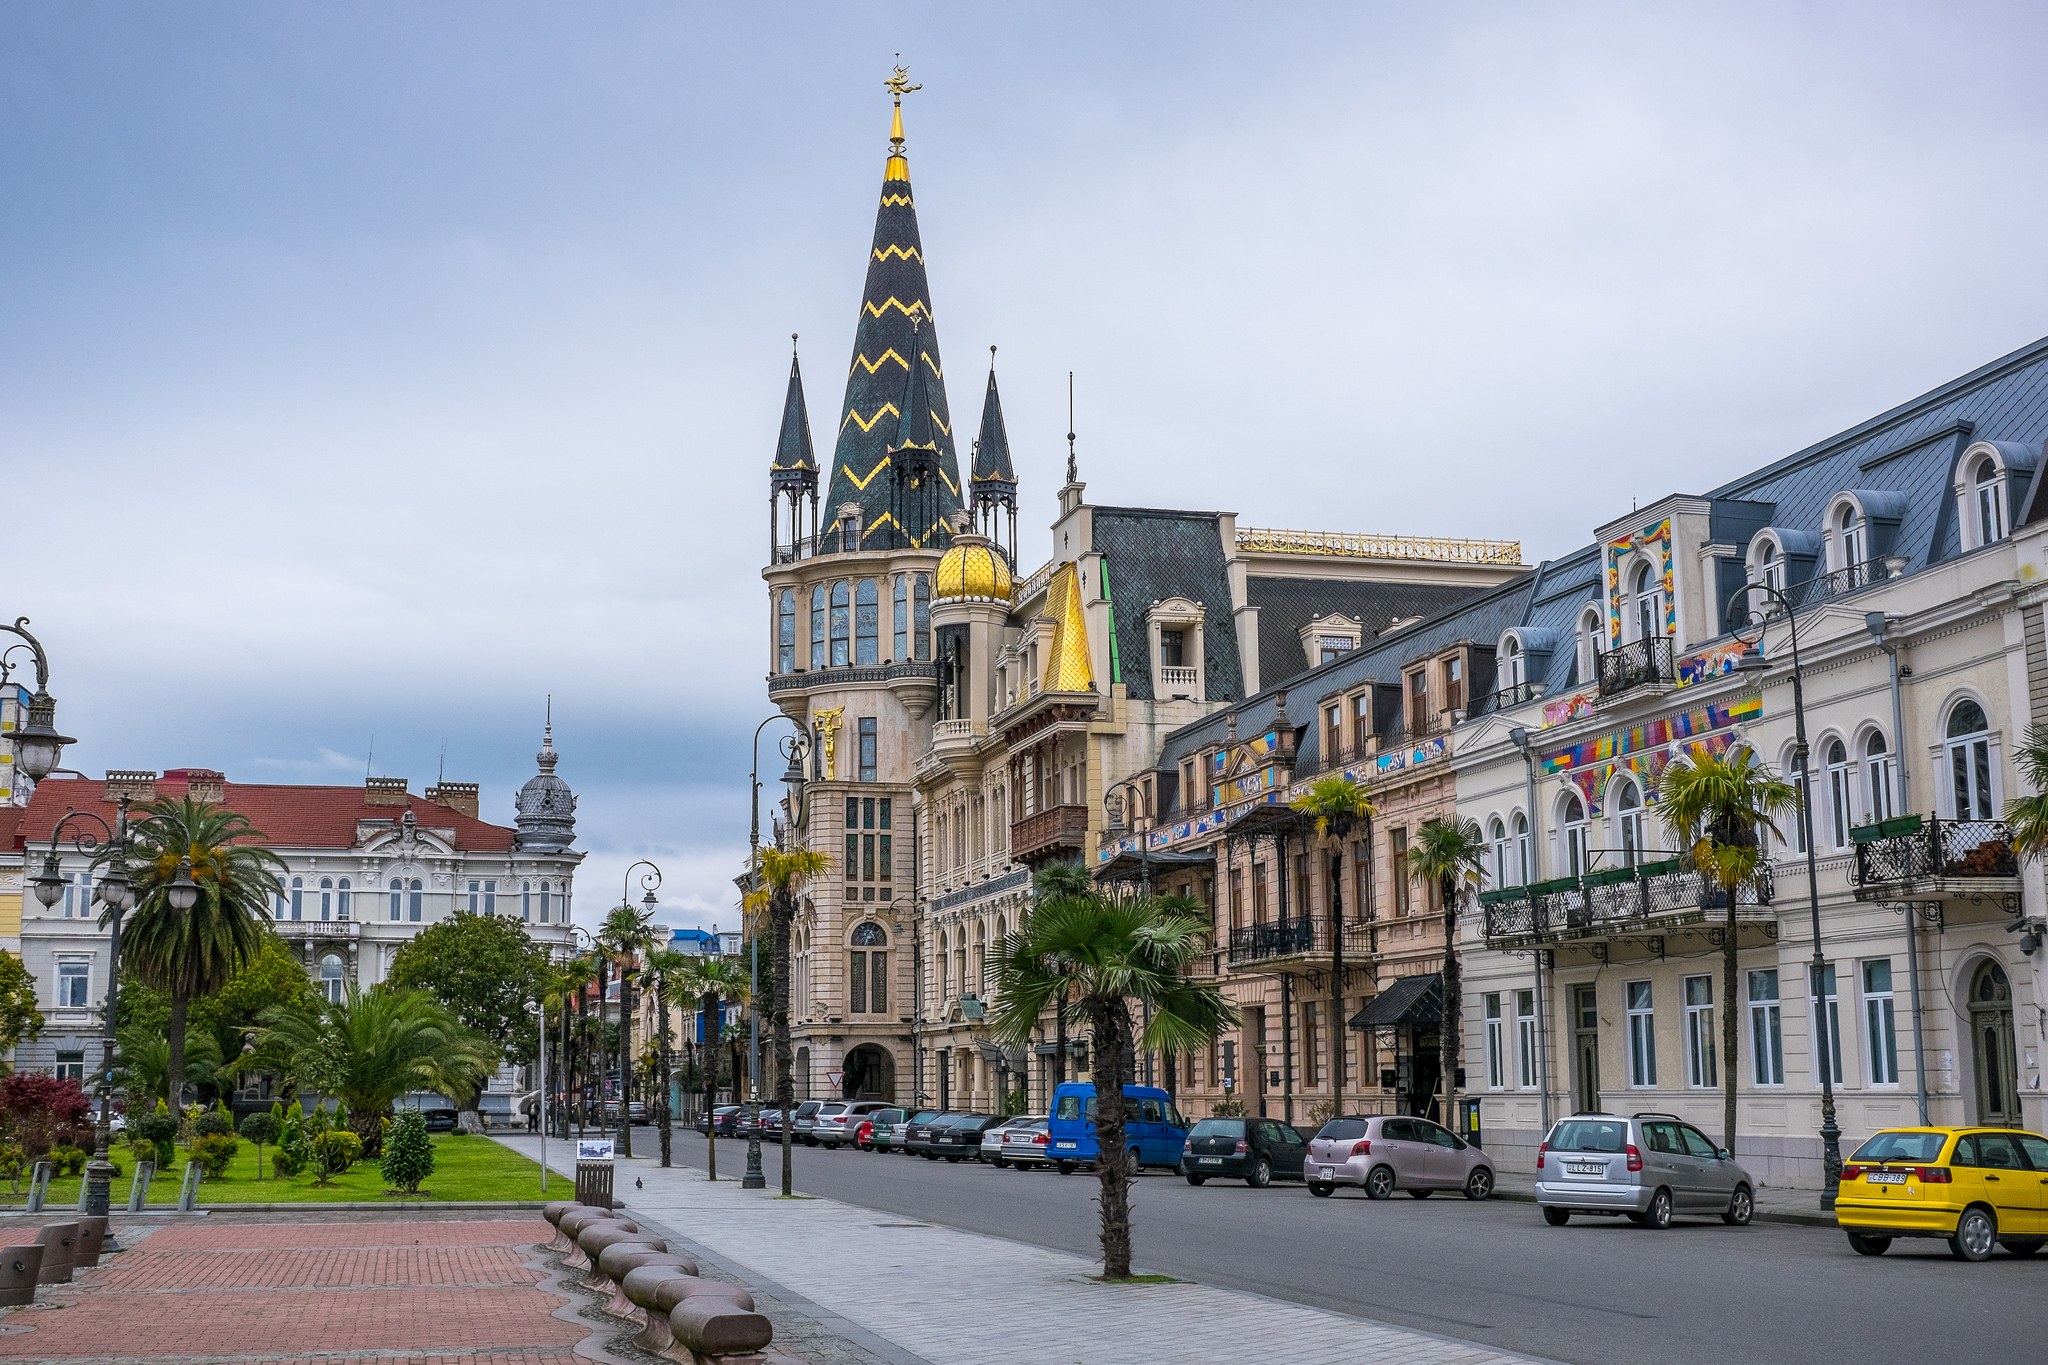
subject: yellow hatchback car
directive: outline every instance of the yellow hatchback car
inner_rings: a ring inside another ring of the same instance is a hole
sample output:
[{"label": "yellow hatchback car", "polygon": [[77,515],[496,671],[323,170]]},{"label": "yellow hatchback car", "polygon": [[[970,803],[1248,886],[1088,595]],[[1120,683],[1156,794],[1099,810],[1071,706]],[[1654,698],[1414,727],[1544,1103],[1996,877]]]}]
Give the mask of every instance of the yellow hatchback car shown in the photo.
[{"label": "yellow hatchback car", "polygon": [[2015,1256],[2033,1256],[2048,1242],[2048,1137],[2009,1128],[1917,1128],[1881,1131],[1868,1140],[1843,1164],[1835,1212],[1852,1248],[1861,1255],[1882,1255],[1895,1237],[1945,1237],[1956,1258],[1983,1262],[1999,1244]]}]

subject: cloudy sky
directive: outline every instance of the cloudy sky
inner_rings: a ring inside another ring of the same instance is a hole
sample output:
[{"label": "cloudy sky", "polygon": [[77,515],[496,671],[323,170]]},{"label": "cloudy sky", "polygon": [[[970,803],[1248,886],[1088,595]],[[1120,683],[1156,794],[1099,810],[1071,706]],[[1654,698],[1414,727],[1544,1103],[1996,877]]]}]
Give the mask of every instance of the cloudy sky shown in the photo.
[{"label": "cloudy sky", "polygon": [[672,923],[732,922],[730,878],[744,854],[749,735],[763,715],[765,485],[792,332],[801,334],[812,408],[828,424],[844,378],[887,135],[885,78],[897,52],[924,87],[906,106],[912,172],[957,413],[978,408],[979,349],[995,343],[1036,559],[1064,452],[1066,372],[1076,371],[1080,465],[1096,501],[1233,509],[1250,525],[1519,537],[1530,561],[1576,547],[1628,501],[1711,487],[2048,333],[2048,272],[2041,269],[2048,12],[2034,5],[1734,5],[887,5],[77,3],[15,0],[0,7],[0,432],[13,530],[2,612],[34,618],[78,768],[216,766],[236,780],[355,782],[364,773],[483,781],[487,815],[507,821],[552,692],[564,773],[581,795],[582,911],[598,911],[633,857],[657,859]]}]

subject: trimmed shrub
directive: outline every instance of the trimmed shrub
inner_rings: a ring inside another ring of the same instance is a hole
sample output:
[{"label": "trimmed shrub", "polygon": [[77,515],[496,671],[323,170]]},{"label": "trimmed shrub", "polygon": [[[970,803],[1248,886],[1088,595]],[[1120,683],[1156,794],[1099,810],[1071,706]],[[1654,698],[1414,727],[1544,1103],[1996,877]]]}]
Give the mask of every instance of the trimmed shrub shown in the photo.
[{"label": "trimmed shrub", "polygon": [[90,1157],[90,1152],[75,1146],[65,1146],[52,1149],[49,1156],[57,1172],[69,1176],[80,1176]]},{"label": "trimmed shrub", "polygon": [[416,1109],[409,1108],[402,1111],[391,1128],[383,1147],[380,1169],[386,1181],[406,1194],[418,1193],[420,1183],[434,1170],[435,1156],[431,1140],[426,1132],[423,1115]]},{"label": "trimmed shrub", "polygon": [[179,1119],[160,1107],[157,1112],[146,1115],[130,1124],[130,1130],[139,1138],[154,1145],[153,1159],[159,1172],[169,1172],[175,1168],[175,1143],[181,1126]]},{"label": "trimmed shrub", "polygon": [[206,1178],[220,1178],[225,1174],[239,1152],[241,1141],[231,1134],[212,1134],[195,1139],[188,1150],[192,1159],[201,1163]]},{"label": "trimmed shrub", "polygon": [[199,1137],[229,1135],[235,1132],[231,1116],[216,1109],[202,1113],[192,1123],[194,1133]]},{"label": "trimmed shrub", "polygon": [[276,1142],[282,1129],[282,1123],[275,1113],[258,1112],[247,1115],[240,1126],[240,1135],[256,1145],[257,1179],[263,1179],[263,1150],[266,1145]]},{"label": "trimmed shrub", "polygon": [[319,1134],[310,1144],[313,1161],[320,1174],[319,1184],[329,1184],[333,1177],[346,1172],[362,1155],[362,1143],[355,1133],[343,1128]]}]

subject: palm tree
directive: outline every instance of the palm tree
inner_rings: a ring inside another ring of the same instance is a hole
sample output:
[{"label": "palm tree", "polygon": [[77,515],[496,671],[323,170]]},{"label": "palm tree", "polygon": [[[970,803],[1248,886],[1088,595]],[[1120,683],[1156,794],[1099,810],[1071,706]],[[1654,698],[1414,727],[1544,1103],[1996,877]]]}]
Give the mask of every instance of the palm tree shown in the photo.
[{"label": "palm tree", "polygon": [[2026,729],[2023,742],[2013,757],[2028,784],[2035,788],[2035,794],[2008,800],[2003,817],[2010,829],[2012,848],[2022,858],[2041,856],[2048,851],[2048,723],[2037,722]]},{"label": "palm tree", "polygon": [[672,1134],[670,1049],[671,1027],[670,993],[672,987],[686,981],[695,956],[671,950],[651,952],[643,972],[643,978],[652,983],[659,1022],[656,1067],[658,1088],[660,1163],[663,1167],[671,1166]]},{"label": "palm tree", "polygon": [[1442,1008],[1440,1034],[1443,1107],[1442,1119],[1446,1127],[1456,1128],[1456,1068],[1462,1054],[1459,1037],[1461,984],[1457,948],[1457,899],[1461,882],[1478,882],[1483,876],[1486,844],[1480,827],[1475,820],[1438,816],[1424,822],[1417,830],[1416,841],[1407,854],[1413,875],[1436,883],[1444,909],[1444,962],[1441,976]]},{"label": "palm tree", "polygon": [[[1090,1025],[1096,1097],[1097,1164],[1104,1279],[1130,1277],[1131,1243],[1128,1185],[1133,1174],[1125,1141],[1125,1058],[1128,1049],[1183,1051],[1206,1046],[1237,1020],[1237,1013],[1214,985],[1188,981],[1185,970],[1201,951],[1212,926],[1204,920],[1144,895],[1112,899],[1093,889],[1071,890],[1061,887],[1038,901],[1013,934],[999,943],[991,965],[995,998],[991,1030],[1006,1041],[1026,1043],[1049,1009],[1063,1022],[1069,1015]],[[1134,1001],[1148,1011],[1143,1034],[1134,1038],[1129,1007]]]},{"label": "palm tree", "polygon": [[632,1157],[630,1113],[632,1061],[630,1000],[627,983],[629,967],[634,960],[652,952],[659,940],[651,927],[652,905],[644,913],[623,902],[609,912],[596,937],[599,944],[616,956],[620,997],[619,1007],[620,1121],[619,1125],[620,1155]]},{"label": "palm tree", "polygon": [[[186,1015],[192,997],[217,994],[240,969],[259,955],[265,935],[271,932],[269,906],[278,892],[285,863],[261,844],[265,836],[240,814],[187,796],[150,802],[132,829],[125,871],[134,885],[137,906],[123,926],[122,950],[127,964],[145,984],[170,994],[166,1080],[171,1105],[178,1105],[185,1079]],[[189,911],[172,907],[169,888],[185,867],[200,892]],[[121,854],[111,845],[97,860],[106,864]],[[101,916],[102,928],[110,924],[111,910]]]},{"label": "palm tree", "polygon": [[752,878],[753,891],[746,900],[748,910],[767,910],[774,935],[773,1007],[771,1017],[778,1107],[783,1111],[781,1193],[788,1197],[794,1192],[791,1158],[793,1125],[787,1118],[794,1105],[793,1057],[789,1023],[790,960],[789,945],[795,915],[797,892],[806,882],[829,871],[832,863],[827,855],[811,850],[799,849],[788,851],[772,847],[760,849],[759,865]]},{"label": "palm tree", "polygon": [[380,985],[365,991],[352,982],[339,1002],[323,1001],[314,1009],[278,1008],[265,1013],[264,1039],[290,1058],[293,1075],[310,1091],[336,1097],[347,1110],[349,1127],[362,1139],[365,1156],[375,1156],[380,1148],[381,1121],[391,1115],[396,1100],[413,1091],[434,1091],[459,1101],[479,1090],[497,1066],[498,1053],[488,1040],[464,1030],[452,1012],[424,990],[395,990]]},{"label": "palm tree", "polygon": [[1697,749],[1674,759],[1658,778],[1660,819],[1687,850],[1686,857],[1705,882],[1718,888],[1725,902],[1726,923],[1723,936],[1722,1037],[1724,1096],[1724,1147],[1734,1152],[1737,1110],[1737,1003],[1738,997],[1737,903],[1740,886],[1755,876],[1766,855],[1761,830],[1780,837],[1775,817],[1796,811],[1800,800],[1799,789],[1777,777],[1745,749],[1727,760]]},{"label": "palm tree", "polygon": [[[739,963],[720,957],[685,957],[686,966],[678,972],[678,985],[687,992],[699,996],[703,1031],[704,1078],[707,1127],[708,1180],[716,1180],[717,1137],[714,1116],[717,1084],[720,1007],[721,999],[743,1004],[752,998],[748,972]],[[736,1089],[738,1074],[735,1066],[734,1075]]]},{"label": "palm tree", "polygon": [[1319,779],[1289,804],[1304,817],[1312,819],[1317,836],[1327,841],[1334,851],[1329,900],[1332,970],[1332,1015],[1328,1032],[1332,1054],[1331,1074],[1333,1079],[1332,1114],[1338,1117],[1343,1111],[1344,1057],[1343,1028],[1344,949],[1341,895],[1343,849],[1357,825],[1364,823],[1370,840],[1370,822],[1377,812],[1362,785],[1348,775],[1338,774]]},{"label": "palm tree", "polygon": [[[557,975],[558,986],[563,998],[564,1030],[567,1047],[561,1062],[562,1073],[561,1084],[564,1104],[569,1105],[572,1092],[577,1098],[572,1107],[576,1117],[578,1135],[582,1135],[582,1092],[577,1087],[586,1034],[587,1012],[583,1006],[585,990],[593,978],[594,968],[589,959],[577,956],[560,964]],[[568,1015],[573,1008],[578,1016],[574,1033],[568,1031]]]},{"label": "palm tree", "polygon": [[[167,1035],[132,1025],[119,1033],[119,1064],[114,1077],[116,1086],[125,1094],[129,1114],[153,1112],[156,1099],[168,1096],[170,1044]],[[186,1040],[183,1057],[189,1078],[202,1087],[214,1078],[221,1061],[219,1044],[210,1032],[194,1031]]]}]

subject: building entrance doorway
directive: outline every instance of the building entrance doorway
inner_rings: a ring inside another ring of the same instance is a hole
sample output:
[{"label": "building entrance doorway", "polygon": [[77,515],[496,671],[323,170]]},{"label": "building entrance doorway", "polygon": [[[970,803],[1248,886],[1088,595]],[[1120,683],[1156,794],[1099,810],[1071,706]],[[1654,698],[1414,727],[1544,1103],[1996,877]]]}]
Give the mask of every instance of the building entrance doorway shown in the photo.
[{"label": "building entrance doorway", "polygon": [[1592,984],[1572,987],[1573,1057],[1573,1092],[1575,1112],[1592,1113],[1601,1110],[1598,1029],[1599,1022],[1596,989]]},{"label": "building entrance doorway", "polygon": [[1979,967],[1972,980],[1969,995],[1969,1008],[1975,1063],[1979,1123],[1989,1125],[2019,1123],[2015,1037],[2010,982],[2002,966],[1992,961]]},{"label": "building entrance doorway", "polygon": [[849,1100],[873,1100],[894,1103],[896,1089],[893,1057],[887,1049],[869,1042],[853,1049],[845,1056],[842,1097]]}]

